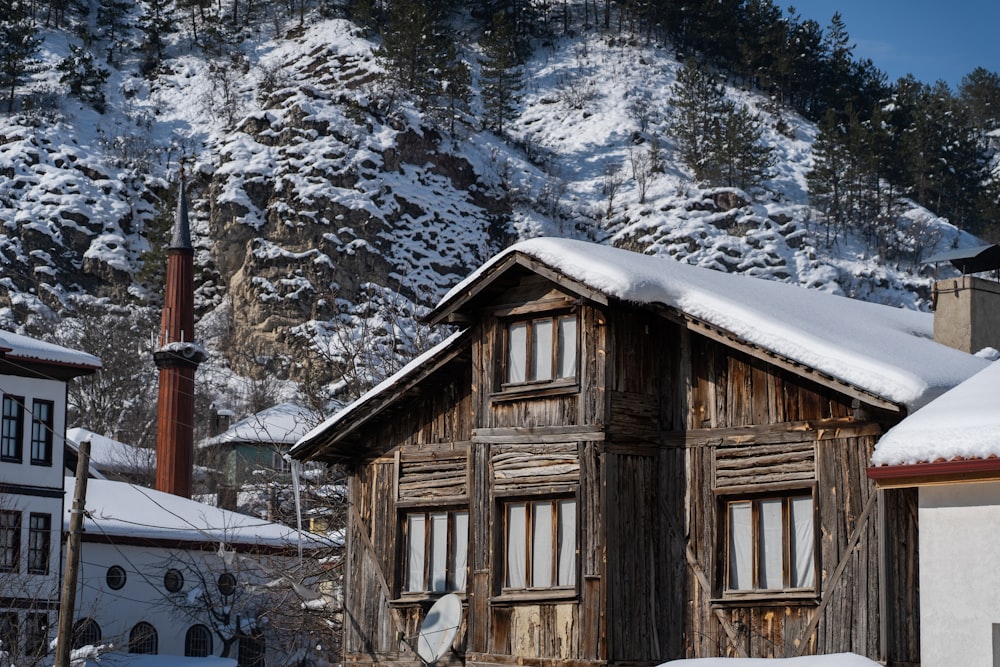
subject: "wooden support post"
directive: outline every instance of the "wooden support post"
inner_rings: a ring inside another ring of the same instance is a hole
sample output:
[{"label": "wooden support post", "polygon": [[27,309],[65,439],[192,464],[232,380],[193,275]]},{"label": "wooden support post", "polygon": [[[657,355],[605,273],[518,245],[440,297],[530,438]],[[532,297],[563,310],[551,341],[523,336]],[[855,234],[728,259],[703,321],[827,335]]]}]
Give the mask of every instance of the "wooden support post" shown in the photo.
[{"label": "wooden support post", "polygon": [[70,654],[73,639],[72,634],[80,559],[80,546],[85,507],[91,443],[89,439],[80,443],[73,505],[71,511],[67,540],[65,572],[61,592],[57,637],[55,667],[70,667]]}]

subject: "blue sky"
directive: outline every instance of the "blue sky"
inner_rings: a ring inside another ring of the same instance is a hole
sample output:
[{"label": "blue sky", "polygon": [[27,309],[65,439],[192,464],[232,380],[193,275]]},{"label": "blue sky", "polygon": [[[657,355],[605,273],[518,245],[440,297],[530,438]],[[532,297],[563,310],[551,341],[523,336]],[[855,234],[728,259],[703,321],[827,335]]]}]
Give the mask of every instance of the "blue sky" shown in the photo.
[{"label": "blue sky", "polygon": [[891,83],[909,72],[926,84],[942,79],[955,89],[963,77],[979,65],[1000,74],[1000,41],[996,32],[1000,24],[1000,0],[948,0],[933,2],[925,0],[799,0],[793,3],[785,0],[778,5],[785,8],[793,5],[802,17],[816,20],[825,30],[834,12],[839,11],[855,46],[855,57],[872,59],[876,66],[887,74]]}]

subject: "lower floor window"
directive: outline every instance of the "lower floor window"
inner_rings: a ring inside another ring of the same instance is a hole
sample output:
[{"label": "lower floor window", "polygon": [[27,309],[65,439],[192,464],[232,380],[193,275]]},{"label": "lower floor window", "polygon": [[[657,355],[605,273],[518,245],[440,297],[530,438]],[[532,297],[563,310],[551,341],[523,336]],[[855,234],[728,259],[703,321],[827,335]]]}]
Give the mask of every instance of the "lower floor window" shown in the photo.
[{"label": "lower floor window", "polygon": [[48,646],[48,615],[43,613],[27,613],[25,620],[25,651],[28,656],[40,656],[45,654]]},{"label": "lower floor window", "polygon": [[200,624],[191,626],[187,631],[185,638],[185,656],[194,657],[207,657],[211,655],[212,651],[212,637],[211,633],[207,627]]},{"label": "lower floor window", "polygon": [[158,634],[154,626],[147,622],[141,621],[133,626],[129,634],[128,652],[135,654],[154,654],[158,653]]},{"label": "lower floor window", "polygon": [[570,587],[576,584],[576,499],[547,499],[541,500],[507,502],[504,506],[505,526],[505,566],[504,588],[511,589]]},{"label": "lower floor window", "polygon": [[781,591],[815,589],[815,552],[814,505],[811,493],[726,501],[725,506],[727,534],[725,588],[726,592]]},{"label": "lower floor window", "polygon": [[404,590],[408,592],[437,592],[465,590],[468,546],[468,510],[442,510],[441,511],[411,512],[406,515],[405,523],[407,552],[407,573]]}]

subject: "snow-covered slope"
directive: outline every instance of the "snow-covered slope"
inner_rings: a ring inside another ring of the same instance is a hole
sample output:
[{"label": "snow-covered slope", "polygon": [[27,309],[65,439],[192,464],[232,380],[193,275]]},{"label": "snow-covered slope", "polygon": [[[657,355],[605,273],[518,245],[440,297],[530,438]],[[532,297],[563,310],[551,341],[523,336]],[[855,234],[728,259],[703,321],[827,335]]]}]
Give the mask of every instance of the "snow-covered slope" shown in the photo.
[{"label": "snow-covered slope", "polygon": [[[347,20],[315,20],[290,36],[246,42],[237,55],[214,61],[177,42],[157,78],[140,77],[137,63],[125,59],[109,80],[109,111],[100,115],[71,98],[60,98],[53,68],[33,82],[33,105],[57,101],[59,110],[0,116],[0,324],[15,329],[32,315],[63,312],[73,295],[87,294],[155,304],[155,293],[138,278],[144,253],[155,247],[173,203],[168,187],[178,179],[178,158],[186,157],[197,256],[203,337],[231,362],[237,353],[292,350],[292,340],[306,338],[333,360],[382,346],[403,358],[427,344],[414,319],[475,267],[512,242],[542,235],[587,239],[691,263],[917,309],[927,308],[930,281],[918,267],[900,259],[890,267],[852,238],[826,239],[805,192],[815,126],[735,87],[728,93],[759,112],[778,161],[774,176],[760,192],[702,189],[678,162],[668,130],[670,89],[679,66],[668,47],[651,43],[629,44],[594,32],[538,47],[526,67],[527,83],[521,109],[504,138],[485,131],[470,117],[452,137],[440,123],[382,87],[374,42]],[[900,228],[917,230],[927,252],[976,242],[930,212],[911,205],[900,218]],[[65,36],[48,33],[44,58],[52,66],[69,51]],[[642,157],[656,140],[662,144],[663,171],[642,174]],[[368,383],[393,371],[384,354],[371,355]]]}]

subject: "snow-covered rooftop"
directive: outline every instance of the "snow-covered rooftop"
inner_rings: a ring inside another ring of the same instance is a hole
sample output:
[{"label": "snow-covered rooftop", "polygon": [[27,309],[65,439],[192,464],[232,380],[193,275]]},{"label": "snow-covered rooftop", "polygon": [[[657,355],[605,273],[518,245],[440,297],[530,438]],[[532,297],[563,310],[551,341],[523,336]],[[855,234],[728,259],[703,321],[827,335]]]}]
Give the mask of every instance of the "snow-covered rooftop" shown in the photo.
[{"label": "snow-covered rooftop", "polygon": [[205,447],[228,443],[259,443],[292,445],[314,426],[317,420],[316,414],[304,407],[293,403],[282,403],[266,409],[237,422],[224,432],[203,442],[200,446]]},{"label": "snow-covered rooftop", "polygon": [[683,659],[665,663],[660,667],[775,667],[779,665],[783,667],[876,667],[880,664],[855,653],[840,653],[836,654],[771,659],[767,658],[717,658]]},{"label": "snow-covered rooftop", "polygon": [[759,347],[888,400],[914,410],[986,367],[988,361],[933,342],[933,318],[931,314],[862,301],[784,283],[717,271],[601,245],[567,239],[539,238],[512,245],[453,288],[435,309],[444,310],[482,276],[513,253],[522,253],[593,289],[622,301],[670,306]]},{"label": "snow-covered rooftop", "polygon": [[8,331],[0,331],[0,350],[7,359],[36,362],[53,363],[91,369],[99,369],[103,366],[100,358],[87,353],[71,349]]},{"label": "snow-covered rooftop", "polygon": [[[327,545],[318,536],[308,533],[301,533],[290,527],[208,505],[186,498],[122,482],[92,479],[88,481],[86,500],[87,513],[83,529],[90,534],[188,542],[206,542],[288,548],[296,548],[301,537],[304,548],[313,548]],[[75,486],[75,478],[65,477],[66,506],[71,507]]]},{"label": "snow-covered rooftop", "polygon": [[93,432],[81,427],[67,429],[66,440],[69,445],[78,451],[79,444],[89,439],[91,443],[90,458],[91,465],[101,471],[108,472],[139,472],[151,470],[156,466],[156,452],[151,449],[135,447]]},{"label": "snow-covered rooftop", "polygon": [[911,415],[887,432],[878,442],[871,461],[875,466],[891,465],[907,465],[924,462],[948,461],[958,459],[986,459],[1000,456],[1000,362],[994,362],[988,367]]}]

